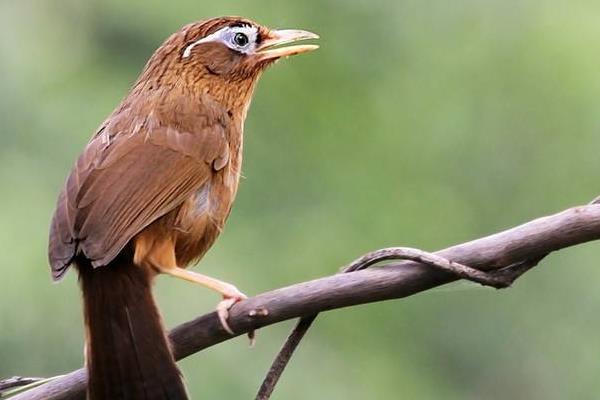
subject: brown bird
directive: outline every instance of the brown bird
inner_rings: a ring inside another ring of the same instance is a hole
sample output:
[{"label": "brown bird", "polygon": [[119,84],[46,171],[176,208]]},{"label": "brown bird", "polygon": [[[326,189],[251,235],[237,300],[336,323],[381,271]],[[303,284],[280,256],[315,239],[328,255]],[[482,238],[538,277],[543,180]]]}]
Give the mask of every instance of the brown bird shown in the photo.
[{"label": "brown bird", "polygon": [[280,46],[300,40],[318,38],[315,34],[300,30],[272,30],[241,17],[222,17],[187,25],[167,39],[152,56],[127,96],[95,133],[74,166],[59,197],[50,232],[49,259],[54,280],[59,280],[73,263],[77,267],[83,292],[89,400],[187,399],[186,391],[172,355],[151,291],[152,279],[161,273],[198,283],[219,292],[224,299],[217,307],[224,329],[232,333],[227,323],[227,309],[246,297],[235,286],[184,268],[202,257],[216,240],[230,212],[238,187],[242,157],[243,126],[254,88],[262,72],[277,59],[317,49],[316,45]]}]

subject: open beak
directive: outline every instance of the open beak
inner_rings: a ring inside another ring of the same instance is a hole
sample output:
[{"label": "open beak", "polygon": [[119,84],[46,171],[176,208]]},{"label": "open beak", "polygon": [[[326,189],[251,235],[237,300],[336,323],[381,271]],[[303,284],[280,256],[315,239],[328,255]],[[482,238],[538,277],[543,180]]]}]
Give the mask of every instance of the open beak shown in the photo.
[{"label": "open beak", "polygon": [[316,49],[320,46],[314,44],[294,45],[281,47],[277,47],[302,40],[313,39],[317,39],[320,37],[312,32],[301,30],[274,30],[269,32],[269,36],[262,40],[262,41],[256,49],[255,53],[261,61],[268,60],[272,60],[295,55],[311,51]]}]

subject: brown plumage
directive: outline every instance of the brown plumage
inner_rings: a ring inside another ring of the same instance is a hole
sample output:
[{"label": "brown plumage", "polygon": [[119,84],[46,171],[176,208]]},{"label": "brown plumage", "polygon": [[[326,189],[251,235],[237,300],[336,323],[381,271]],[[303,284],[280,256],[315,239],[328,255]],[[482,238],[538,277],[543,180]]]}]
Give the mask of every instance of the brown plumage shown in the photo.
[{"label": "brown plumage", "polygon": [[255,84],[265,68],[281,57],[302,53],[317,48],[308,44],[276,48],[272,46],[317,36],[306,31],[273,31],[240,17],[223,17],[187,25],[167,39],[151,58],[128,95],[98,129],[77,161],[59,197],[50,232],[49,257],[54,279],[60,279],[72,263],[78,267],[83,294],[87,336],[86,361],[89,373],[88,398],[93,399],[186,399],[186,394],[168,345],[150,290],[152,278],[158,273],[165,273],[202,284],[220,292],[226,298],[219,308],[225,330],[230,330],[226,322],[226,309],[245,296],[233,286],[181,268],[202,257],[219,235],[228,216],[237,191],[242,158],[243,124]]}]

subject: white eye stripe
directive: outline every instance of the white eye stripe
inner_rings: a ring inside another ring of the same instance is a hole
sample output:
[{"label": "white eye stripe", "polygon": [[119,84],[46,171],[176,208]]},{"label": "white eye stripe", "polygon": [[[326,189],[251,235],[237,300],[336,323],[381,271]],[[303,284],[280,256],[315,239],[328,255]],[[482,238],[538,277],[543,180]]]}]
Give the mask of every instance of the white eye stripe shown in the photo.
[{"label": "white eye stripe", "polygon": [[[214,42],[221,42],[229,48],[242,53],[247,54],[254,52],[256,45],[257,36],[258,36],[257,28],[253,26],[237,26],[235,27],[225,27],[205,37],[200,39],[186,47],[183,53],[183,58],[188,58],[191,54],[192,51],[195,46],[203,43]],[[242,33],[248,37],[248,43],[244,46],[235,45],[234,38],[237,33]]]}]

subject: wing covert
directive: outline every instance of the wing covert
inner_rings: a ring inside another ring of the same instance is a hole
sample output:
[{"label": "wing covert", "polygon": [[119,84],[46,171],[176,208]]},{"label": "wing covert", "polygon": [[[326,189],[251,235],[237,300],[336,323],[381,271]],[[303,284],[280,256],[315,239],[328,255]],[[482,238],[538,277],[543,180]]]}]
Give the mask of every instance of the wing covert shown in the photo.
[{"label": "wing covert", "polygon": [[59,198],[50,233],[49,255],[54,278],[58,279],[63,275],[78,252],[82,252],[95,266],[105,265],[112,261],[133,237],[150,224],[182,203],[205,184],[210,177],[215,165],[223,166],[230,157],[223,124],[216,121],[193,133],[179,130],[169,126],[160,126],[151,116],[140,122],[133,121],[129,130],[114,129],[119,124],[110,124],[101,130],[93,137],[74,167]]}]

